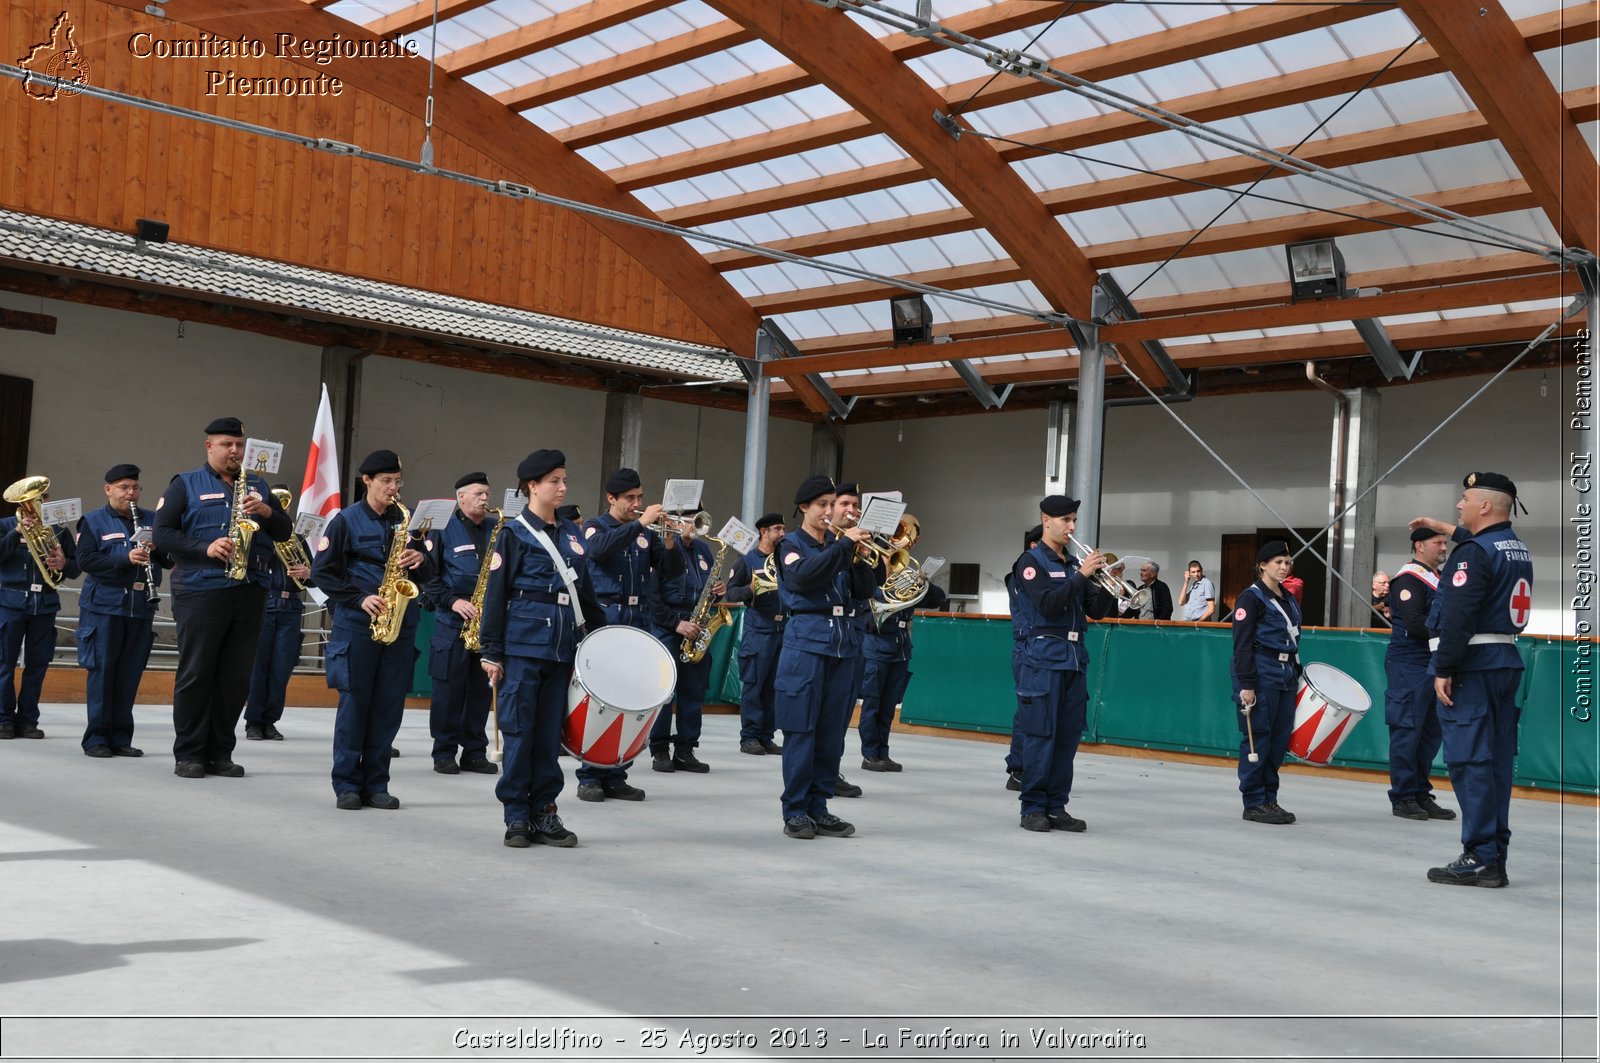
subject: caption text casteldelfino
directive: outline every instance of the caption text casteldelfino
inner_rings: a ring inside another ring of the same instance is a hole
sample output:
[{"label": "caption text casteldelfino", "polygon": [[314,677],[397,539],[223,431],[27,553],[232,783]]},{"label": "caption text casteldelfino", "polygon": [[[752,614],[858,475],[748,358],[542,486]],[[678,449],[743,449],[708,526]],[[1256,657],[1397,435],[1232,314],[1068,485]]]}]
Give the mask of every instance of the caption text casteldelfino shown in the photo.
[{"label": "caption text casteldelfino", "polygon": [[[335,33],[332,37],[309,39],[283,31],[265,39],[247,36],[223,37],[203,31],[194,37],[164,38],[142,30],[128,37],[128,51],[134,58],[173,60],[275,59],[308,61],[323,67],[338,59],[409,59],[419,57],[416,41],[395,38],[353,39]],[[205,70],[205,96],[341,96],[345,85],[341,79],[323,72],[304,76],[264,76],[241,74],[233,69],[213,68]]]}]

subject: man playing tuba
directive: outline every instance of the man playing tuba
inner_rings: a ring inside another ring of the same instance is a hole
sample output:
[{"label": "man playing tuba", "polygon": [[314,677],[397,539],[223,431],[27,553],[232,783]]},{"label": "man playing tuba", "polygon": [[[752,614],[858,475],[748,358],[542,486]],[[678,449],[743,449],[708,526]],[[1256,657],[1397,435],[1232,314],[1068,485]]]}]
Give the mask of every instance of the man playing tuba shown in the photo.
[{"label": "man playing tuba", "polygon": [[[5,681],[0,692],[0,739],[22,738],[41,739],[45,735],[39,727],[39,697],[56,645],[55,621],[61,605],[56,586],[65,578],[75,578],[80,574],[71,537],[62,529],[49,528],[40,521],[37,504],[48,500],[48,480],[36,477],[43,484],[30,504],[20,504],[16,515],[0,520],[0,651],[4,656],[0,669]],[[54,547],[38,558],[28,549],[29,529],[42,529],[48,534],[36,537],[46,543],[53,537]],[[16,684],[15,666],[20,652],[24,653],[20,685]],[[44,571],[59,574],[53,579],[45,577]]]}]

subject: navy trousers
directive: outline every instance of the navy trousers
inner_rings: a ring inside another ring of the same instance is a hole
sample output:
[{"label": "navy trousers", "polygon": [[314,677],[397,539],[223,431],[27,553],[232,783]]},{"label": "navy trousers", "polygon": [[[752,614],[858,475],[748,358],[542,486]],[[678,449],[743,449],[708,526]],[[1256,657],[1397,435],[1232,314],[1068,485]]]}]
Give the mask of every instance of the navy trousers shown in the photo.
[{"label": "navy trousers", "polygon": [[287,685],[300,656],[302,614],[291,609],[265,612],[252,672],[248,700],[244,716],[247,725],[274,724],[283,717]]},{"label": "navy trousers", "polygon": [[[1005,766],[1008,773],[1022,771],[1022,736],[1016,713],[1014,713],[1010,744],[1005,760]],[[1014,640],[1011,664],[1013,674],[1014,686],[1019,681],[1022,651],[1024,643]]]},{"label": "navy trousers", "polygon": [[435,761],[453,760],[459,748],[463,762],[485,759],[488,746],[487,723],[491,705],[491,695],[487,675],[483,672],[480,655],[469,651],[460,639],[460,629],[441,624],[435,626],[430,645],[429,673],[433,683],[430,711],[430,729],[433,740],[432,756]]},{"label": "navy trousers", "polygon": [[567,694],[572,672],[572,664],[508,655],[499,695],[499,714],[503,758],[502,771],[495,786],[496,797],[502,802],[505,822],[530,821],[535,815],[554,811],[556,799],[563,787],[564,777],[559,762],[561,734],[567,707]]},{"label": "navy trousers", "polygon": [[837,658],[810,653],[787,645],[781,652],[775,679],[775,722],[784,732],[782,759],[783,788],[781,802],[784,820],[805,816],[815,817],[827,812],[827,801],[835,792],[860,658]]},{"label": "navy trousers", "polygon": [[1523,675],[1521,668],[1463,672],[1454,677],[1453,693],[1454,707],[1437,703],[1449,773],[1461,812],[1463,849],[1487,864],[1504,859],[1510,842],[1509,807],[1520,710],[1514,701]]},{"label": "navy trousers", "polygon": [[1427,658],[1417,661],[1386,659],[1387,688],[1385,702],[1385,718],[1389,730],[1390,798],[1392,803],[1404,798],[1415,799],[1432,793],[1430,778],[1431,766],[1442,744],[1442,733],[1436,709],[1437,704]]},{"label": "navy trousers", "polygon": [[365,796],[387,792],[390,776],[390,751],[399,729],[418,651],[414,644],[414,626],[405,626],[395,642],[387,645],[373,641],[367,628],[352,630],[334,626],[325,651],[328,685],[340,693],[334,729],[332,783],[335,794],[355,792]]},{"label": "navy trousers", "polygon": [[[1245,808],[1278,801],[1280,767],[1286,757],[1293,729],[1295,712],[1295,690],[1256,689],[1256,703],[1250,714],[1248,728],[1243,711],[1235,711],[1236,722],[1241,734],[1238,767],[1239,788]],[[1254,749],[1259,759],[1254,765],[1248,761],[1250,733],[1254,739]],[[1235,695],[1236,710],[1239,704]]]},{"label": "navy trousers", "polygon": [[[674,701],[663,707],[652,725],[649,741],[649,747],[653,756],[667,756],[669,743],[678,750],[689,750],[697,746],[702,732],[702,711],[709,686],[711,667],[710,653],[707,653],[699,662],[689,663],[679,662]],[[676,732],[672,725],[676,718]]]},{"label": "navy trousers", "polygon": [[741,686],[740,713],[741,721],[740,744],[753,741],[771,741],[775,735],[773,682],[780,648],[781,634],[762,636],[753,644],[748,629],[742,640],[738,663]]},{"label": "navy trousers", "polygon": [[79,665],[86,670],[87,724],[81,744],[85,750],[98,747],[123,748],[131,746],[134,729],[133,705],[153,642],[151,619],[135,619],[124,616],[82,612],[79,618],[77,641]]},{"label": "navy trousers", "polygon": [[860,694],[861,708],[858,731],[863,759],[880,759],[888,756],[889,749],[888,742],[897,707],[902,702],[912,675],[909,669],[909,661],[883,661],[869,658],[865,660]]},{"label": "navy trousers", "polygon": [[[6,619],[0,622],[0,667],[4,674],[3,688],[0,692],[0,723],[23,723],[35,726],[39,719],[39,701],[45,676],[53,656],[56,644],[55,613],[31,614],[17,612],[6,614]],[[20,684],[16,683],[15,672],[19,651],[23,654]]]},{"label": "navy trousers", "polygon": [[1086,675],[1081,671],[1054,671],[1031,668],[1025,665],[1020,668],[1017,721],[1022,737],[1022,775],[1020,799],[1021,815],[1063,813],[1070,798],[1075,756],[1086,726],[1087,694]]}]

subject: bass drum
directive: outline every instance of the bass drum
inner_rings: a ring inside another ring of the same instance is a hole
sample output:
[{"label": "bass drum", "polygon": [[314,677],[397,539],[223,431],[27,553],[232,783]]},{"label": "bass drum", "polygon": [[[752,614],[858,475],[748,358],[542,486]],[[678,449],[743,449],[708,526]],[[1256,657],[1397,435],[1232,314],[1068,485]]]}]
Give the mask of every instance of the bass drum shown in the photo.
[{"label": "bass drum", "polygon": [[636,628],[615,625],[600,628],[587,635],[577,647],[561,739],[563,750],[585,763],[597,767],[618,767],[634,759],[645,749],[651,728],[661,708],[673,698],[677,673],[672,654],[651,634]]}]

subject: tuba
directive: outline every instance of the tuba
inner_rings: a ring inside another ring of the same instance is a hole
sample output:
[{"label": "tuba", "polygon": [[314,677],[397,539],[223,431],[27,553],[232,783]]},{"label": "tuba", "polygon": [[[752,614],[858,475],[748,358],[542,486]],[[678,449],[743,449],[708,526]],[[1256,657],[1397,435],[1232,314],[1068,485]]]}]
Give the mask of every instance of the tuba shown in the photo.
[{"label": "tuba", "polygon": [[[233,581],[245,581],[248,573],[248,556],[254,534],[260,530],[259,525],[246,515],[244,508],[248,500],[248,476],[242,466],[235,478],[234,495],[227,535],[234,548],[226,567],[227,578]],[[264,456],[258,460],[258,466],[264,468]]]},{"label": "tuba", "polygon": [[481,652],[481,613],[485,602],[487,586],[497,540],[505,523],[504,513],[501,509],[491,507],[487,512],[495,516],[496,522],[491,530],[470,601],[479,614],[464,622],[461,637],[466,648],[473,653]]},{"label": "tuba", "polygon": [[[394,531],[382,581],[376,594],[383,599],[383,609],[371,620],[371,637],[376,643],[393,644],[399,636],[406,607],[418,596],[419,591],[415,583],[406,577],[400,563],[401,556],[407,548],[410,537],[409,529],[410,511],[395,497],[394,504],[400,511],[400,520]],[[424,536],[432,524],[428,520],[419,530]]]},{"label": "tuba", "polygon": [[[285,568],[299,566],[310,567],[311,561],[297,535],[292,534],[288,540],[273,543],[274,550]],[[281,507],[286,513],[292,500],[292,493],[286,490],[274,488],[272,492]],[[289,577],[297,589],[304,590],[306,586],[300,580]]]},{"label": "tuba", "polygon": [[[50,554],[60,548],[53,529],[43,521],[38,502],[49,490],[50,480],[42,476],[28,476],[10,485],[3,493],[4,500],[17,506],[18,530],[47,586],[54,588],[64,582],[65,572],[50,569],[47,562]],[[23,516],[30,518],[31,524],[24,524]]]}]

